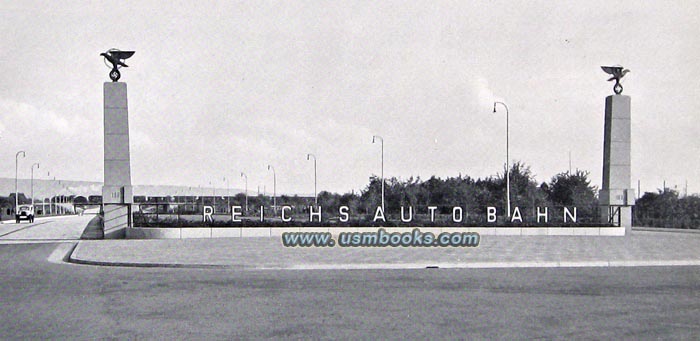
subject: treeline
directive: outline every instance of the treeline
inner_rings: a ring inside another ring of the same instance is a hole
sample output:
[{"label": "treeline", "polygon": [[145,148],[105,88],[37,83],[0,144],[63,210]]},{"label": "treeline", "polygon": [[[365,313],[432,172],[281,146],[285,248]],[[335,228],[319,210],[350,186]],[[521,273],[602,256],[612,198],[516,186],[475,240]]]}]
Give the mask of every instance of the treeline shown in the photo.
[{"label": "treeline", "polygon": [[[402,206],[406,212],[411,206],[416,219],[423,224],[427,219],[429,206],[435,206],[436,223],[451,225],[454,206],[463,210],[464,219],[460,226],[481,225],[486,218],[486,207],[496,207],[499,225],[509,225],[506,212],[506,181],[505,172],[486,178],[472,178],[468,176],[450,177],[443,179],[434,176],[424,180],[419,177],[402,180],[395,177],[384,179],[385,218],[390,222],[400,221]],[[535,219],[537,208],[549,208],[551,219],[549,223],[557,225],[562,219],[562,207],[577,208],[577,225],[601,225],[596,187],[591,185],[588,171],[562,172],[552,177],[549,181],[538,183],[527,165],[517,162],[510,166],[510,186],[511,212],[518,207],[525,223],[516,225],[524,226]],[[678,192],[668,190],[657,193],[647,193],[638,200],[633,210],[633,225],[638,226],[686,228],[700,228],[700,196],[679,197]],[[337,220],[340,207],[346,206],[351,219],[370,227],[377,209],[381,204],[381,178],[372,175],[367,186],[359,192],[340,194],[323,191],[318,194],[318,203],[322,208],[324,222]],[[141,212],[152,214],[202,215],[202,206],[212,206],[218,216],[230,215],[230,206],[245,206],[245,195],[239,194],[229,197],[196,197],[168,198],[151,198],[142,205]],[[248,197],[248,210],[242,213],[246,217],[251,225],[260,214],[260,206],[265,207],[265,218],[279,219],[279,209],[283,206],[290,206],[287,212],[298,223],[308,220],[309,207],[314,205],[314,197],[284,196],[276,197],[277,213],[272,209],[273,201],[269,196],[258,195]],[[174,205],[160,204],[168,201],[187,204]],[[148,210],[150,199],[155,200]]]},{"label": "treeline", "polygon": [[[385,209],[388,216],[399,216],[401,207],[414,207],[419,213],[427,211],[427,206],[437,206],[437,214],[452,214],[453,207],[461,207],[467,215],[484,216],[487,206],[496,207],[500,215],[506,215],[506,182],[504,173],[483,179],[475,179],[468,176],[451,177],[442,179],[433,176],[424,181],[419,177],[402,180],[392,177],[385,180]],[[510,172],[510,188],[511,210],[518,206],[522,212],[533,212],[538,207],[577,207],[580,216],[593,218],[597,209],[596,188],[589,183],[588,172],[578,170],[572,173],[567,172],[558,174],[548,182],[537,183],[529,167],[519,162],[512,165]],[[372,176],[367,187],[358,194],[334,194],[322,191],[319,195],[319,202],[325,210],[337,211],[340,206],[348,206],[352,212],[359,212],[366,215],[374,215],[377,207],[381,205],[381,178]]]},{"label": "treeline", "polygon": [[635,226],[689,229],[696,229],[700,228],[700,196],[695,195],[682,197],[676,191],[669,189],[660,190],[656,193],[647,192],[641,198],[636,201],[636,205],[633,209]]},{"label": "treeline", "polygon": [[[468,176],[451,177],[443,179],[434,176],[424,180],[419,177],[401,180],[394,177],[385,179],[384,188],[384,215],[388,222],[401,221],[401,207],[407,215],[409,208],[413,210],[415,220],[422,223],[428,220],[429,206],[434,206],[435,223],[448,223],[451,227],[454,207],[460,207],[463,218],[461,225],[479,225],[485,223],[487,207],[496,207],[499,225],[508,225],[506,210],[506,184],[504,173],[483,179],[475,179]],[[581,171],[560,173],[547,182],[537,184],[529,167],[519,162],[512,165],[510,171],[510,186],[511,212],[518,206],[523,221],[534,221],[537,207],[550,209],[551,224],[562,220],[561,207],[577,208],[578,223],[598,223],[596,188],[589,183],[588,172]],[[366,224],[372,221],[377,210],[381,205],[381,178],[372,175],[367,186],[359,192],[340,194],[323,191],[318,194],[318,204],[322,207],[323,221],[337,221],[341,207],[345,206],[352,220]],[[139,211],[152,218],[154,214],[189,215],[202,213],[203,206],[214,207],[214,214],[223,215],[230,214],[231,205],[245,207],[245,195],[238,194],[227,198],[220,197],[157,198],[141,203]],[[276,198],[277,213],[271,208],[273,200],[267,196],[249,196],[248,201],[248,210],[243,209],[243,217],[249,217],[249,223],[260,215],[260,207],[265,206],[265,216],[274,219],[282,206],[289,206],[286,212],[299,222],[308,220],[309,207],[314,205],[314,197],[283,196]],[[167,202],[180,202],[180,205],[164,204]]]}]

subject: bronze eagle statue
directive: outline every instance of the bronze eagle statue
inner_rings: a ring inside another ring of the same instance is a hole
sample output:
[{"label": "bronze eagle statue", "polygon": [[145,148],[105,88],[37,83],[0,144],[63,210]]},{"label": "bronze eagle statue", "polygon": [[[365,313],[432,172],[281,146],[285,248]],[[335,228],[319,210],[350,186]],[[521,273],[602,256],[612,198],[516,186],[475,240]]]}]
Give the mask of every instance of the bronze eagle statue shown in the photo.
[{"label": "bronze eagle statue", "polygon": [[124,63],[124,60],[130,58],[136,51],[123,51],[116,49],[111,49],[99,55],[104,57],[104,59],[112,64],[112,68],[109,75],[111,80],[114,82],[118,81],[121,75],[118,69],[121,67],[128,67],[128,65]]},{"label": "bronze eagle statue", "polygon": [[607,81],[615,81],[614,90],[615,94],[621,94],[623,89],[622,85],[620,83],[620,79],[624,77],[630,70],[624,68],[624,67],[617,65],[619,66],[601,66],[602,70],[613,76]]}]

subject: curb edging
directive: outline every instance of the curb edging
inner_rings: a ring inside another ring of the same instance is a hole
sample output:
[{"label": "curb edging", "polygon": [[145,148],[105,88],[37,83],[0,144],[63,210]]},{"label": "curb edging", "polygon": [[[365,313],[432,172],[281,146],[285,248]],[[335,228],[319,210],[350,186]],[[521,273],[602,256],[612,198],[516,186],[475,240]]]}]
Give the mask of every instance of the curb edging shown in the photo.
[{"label": "curb edging", "polygon": [[486,261],[467,263],[446,263],[442,262],[432,263],[427,262],[415,263],[358,263],[336,264],[294,264],[274,266],[268,266],[262,265],[258,266],[211,264],[194,264],[172,263],[146,262],[142,263],[136,262],[104,261],[76,258],[72,255],[80,243],[74,244],[63,258],[63,262],[83,265],[144,268],[173,268],[196,269],[218,269],[251,270],[372,270],[379,269],[402,270],[433,269],[492,269],[515,268],[567,268],[590,267],[637,267],[660,266],[700,266],[700,259],[687,260],[602,260],[580,261],[516,261],[512,262]]}]

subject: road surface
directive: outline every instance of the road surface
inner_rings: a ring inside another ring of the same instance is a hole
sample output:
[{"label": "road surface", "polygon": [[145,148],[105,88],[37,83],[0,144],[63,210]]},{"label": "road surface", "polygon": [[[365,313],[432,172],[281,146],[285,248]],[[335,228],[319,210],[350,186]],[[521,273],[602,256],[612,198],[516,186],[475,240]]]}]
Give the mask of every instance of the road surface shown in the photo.
[{"label": "road surface", "polygon": [[23,219],[19,224],[14,221],[4,221],[0,226],[0,243],[15,242],[30,242],[55,241],[78,240],[87,224],[96,215],[92,214],[86,214],[82,215],[57,216],[47,217],[37,217],[32,224]]},{"label": "road surface", "polygon": [[[642,338],[693,339],[700,337],[700,267],[620,267],[586,268],[366,270],[256,270],[105,267],[62,263],[59,258],[72,248],[72,242],[36,243],[39,236],[57,239],[77,238],[81,229],[70,224],[86,222],[92,217],[73,217],[2,226],[3,241],[15,237],[14,244],[0,244],[0,319],[0,339],[83,339],[104,338],[127,339],[229,339],[233,338],[316,339],[338,338],[447,339],[462,338],[514,339],[529,338],[638,339]],[[16,244],[24,237],[34,243]]]}]

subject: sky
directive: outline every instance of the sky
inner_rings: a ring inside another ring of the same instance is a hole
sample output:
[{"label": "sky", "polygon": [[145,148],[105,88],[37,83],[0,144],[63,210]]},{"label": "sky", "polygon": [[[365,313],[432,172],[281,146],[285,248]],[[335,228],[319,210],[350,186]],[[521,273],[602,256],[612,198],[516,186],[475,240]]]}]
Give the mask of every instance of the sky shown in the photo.
[{"label": "sky", "polygon": [[509,107],[510,159],[527,164],[538,182],[550,181],[553,176],[572,168],[589,171],[592,184],[601,187],[605,96],[611,95],[613,84],[599,66],[619,64],[631,70],[623,79],[624,93],[632,100],[632,187],[645,192],[667,187],[698,194],[700,187],[700,6],[696,1],[250,1],[239,2],[177,1],[0,1],[0,151],[0,177],[14,177],[16,151],[26,151],[26,158],[19,158],[19,178],[29,178],[33,163],[41,163],[35,178],[103,181],[103,82],[107,82],[109,69],[99,54],[111,48],[137,51],[121,71],[128,90],[132,182],[136,185],[169,185],[244,188],[241,172],[247,173],[249,190],[273,191],[273,166],[277,193],[313,194],[314,168],[306,153],[316,155],[318,189],[342,193],[365,189],[371,175],[381,175],[381,143],[372,143],[373,134],[384,138],[384,176],[405,179],[468,175],[478,179],[502,173],[505,161],[506,116],[502,106],[493,114],[493,101],[502,101]]}]

